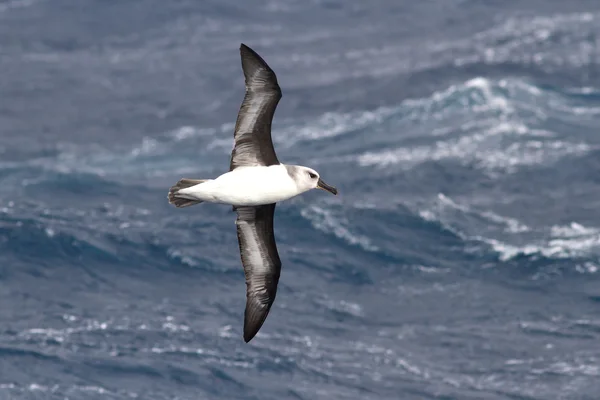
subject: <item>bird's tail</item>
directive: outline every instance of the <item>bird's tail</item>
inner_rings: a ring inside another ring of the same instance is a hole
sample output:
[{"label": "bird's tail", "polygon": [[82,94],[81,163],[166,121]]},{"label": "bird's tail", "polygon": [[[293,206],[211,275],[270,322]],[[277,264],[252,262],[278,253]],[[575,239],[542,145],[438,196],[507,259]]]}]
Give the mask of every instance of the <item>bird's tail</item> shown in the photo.
[{"label": "bird's tail", "polygon": [[202,203],[202,200],[192,199],[184,197],[186,195],[178,195],[178,191],[182,189],[197,185],[208,180],[200,180],[183,178],[178,181],[175,185],[170,188],[168,196],[169,203],[174,205],[179,208],[191,206],[197,204]]}]

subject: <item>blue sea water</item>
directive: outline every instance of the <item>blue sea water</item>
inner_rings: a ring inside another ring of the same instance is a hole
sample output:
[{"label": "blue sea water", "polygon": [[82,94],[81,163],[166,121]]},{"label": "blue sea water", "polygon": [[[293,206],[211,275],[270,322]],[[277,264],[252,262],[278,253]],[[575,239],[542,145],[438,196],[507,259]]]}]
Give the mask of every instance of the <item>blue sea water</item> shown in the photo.
[{"label": "blue sea water", "polygon": [[[600,1],[437,0],[417,2],[393,0],[207,0],[0,0],[0,399],[541,399],[600,399]],[[181,177],[210,178],[228,170],[234,121],[244,92],[238,49],[242,41],[260,53],[277,73],[284,94],[274,119],[273,138],[281,161],[309,165],[340,190],[340,196],[311,192],[277,206],[275,231],[283,266],[276,302],[258,336],[247,345],[242,340],[245,287],[231,207],[207,204],[177,210],[166,202],[167,189]]]}]

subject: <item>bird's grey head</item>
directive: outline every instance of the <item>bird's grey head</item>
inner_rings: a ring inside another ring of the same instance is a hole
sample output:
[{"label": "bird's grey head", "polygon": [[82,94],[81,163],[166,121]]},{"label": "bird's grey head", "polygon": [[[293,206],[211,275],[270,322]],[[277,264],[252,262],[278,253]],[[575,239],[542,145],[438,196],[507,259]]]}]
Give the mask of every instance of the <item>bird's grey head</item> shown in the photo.
[{"label": "bird's grey head", "polygon": [[334,187],[327,184],[321,179],[319,173],[310,168],[301,166],[292,166],[286,165],[287,172],[294,181],[301,192],[304,192],[315,188],[325,190],[337,196],[337,189]]}]

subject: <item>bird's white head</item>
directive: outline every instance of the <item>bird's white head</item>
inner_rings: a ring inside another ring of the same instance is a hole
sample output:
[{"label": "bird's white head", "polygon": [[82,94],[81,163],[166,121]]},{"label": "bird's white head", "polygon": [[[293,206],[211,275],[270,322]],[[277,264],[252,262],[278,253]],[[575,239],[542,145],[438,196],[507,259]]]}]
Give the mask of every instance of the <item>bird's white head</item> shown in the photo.
[{"label": "bird's white head", "polygon": [[313,189],[321,189],[329,192],[337,196],[338,192],[336,188],[324,182],[320,177],[319,173],[313,169],[301,166],[286,166],[289,175],[295,182],[299,190],[303,192]]}]

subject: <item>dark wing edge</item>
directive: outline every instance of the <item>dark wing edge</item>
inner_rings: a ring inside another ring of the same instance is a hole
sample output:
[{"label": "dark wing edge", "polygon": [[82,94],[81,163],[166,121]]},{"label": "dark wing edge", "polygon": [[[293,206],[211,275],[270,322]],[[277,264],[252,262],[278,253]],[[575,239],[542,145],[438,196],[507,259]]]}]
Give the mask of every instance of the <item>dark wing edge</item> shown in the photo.
[{"label": "dark wing edge", "polygon": [[275,165],[279,164],[271,138],[271,127],[274,114],[282,93],[277,81],[275,73],[261,57],[253,50],[242,43],[240,47],[241,62],[245,78],[245,95],[237,117],[234,136],[235,145],[231,156],[230,171],[240,166]]},{"label": "dark wing edge", "polygon": [[259,331],[267,317],[276,295],[281,268],[281,263],[278,253],[274,236],[273,223],[274,212],[276,204],[267,204],[269,205],[236,207],[237,215],[236,225],[241,259],[244,268],[247,290],[247,295],[244,322],[244,340],[247,344]]}]

